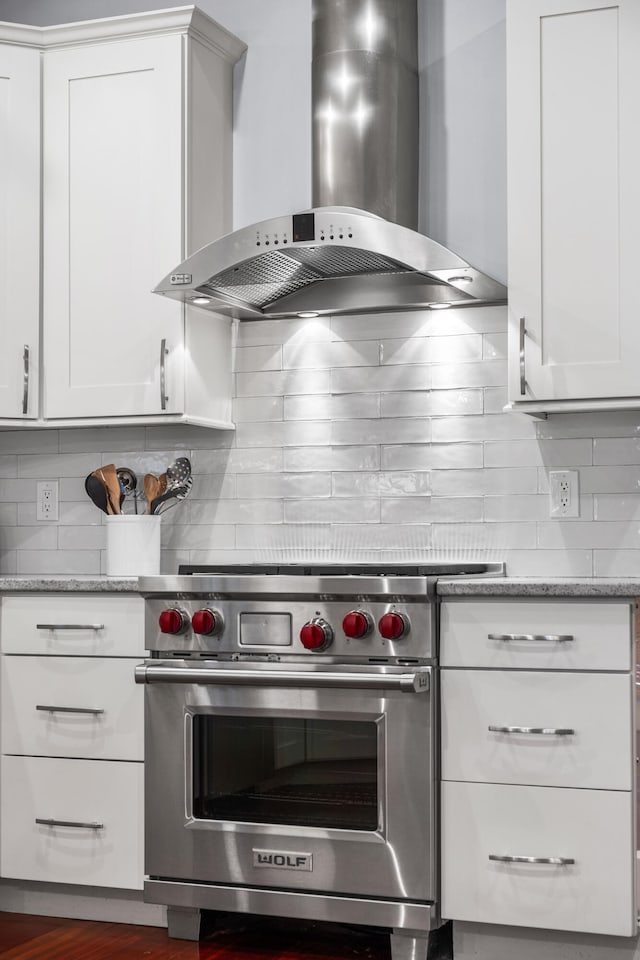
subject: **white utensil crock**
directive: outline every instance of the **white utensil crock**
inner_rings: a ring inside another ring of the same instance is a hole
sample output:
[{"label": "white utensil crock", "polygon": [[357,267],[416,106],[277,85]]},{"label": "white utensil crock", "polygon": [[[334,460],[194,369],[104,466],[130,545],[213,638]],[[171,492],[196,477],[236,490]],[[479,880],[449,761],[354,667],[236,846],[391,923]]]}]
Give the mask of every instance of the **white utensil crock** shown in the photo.
[{"label": "white utensil crock", "polygon": [[107,517],[105,521],[107,528],[106,571],[107,576],[119,577],[156,575],[160,573],[161,515],[117,515]]}]

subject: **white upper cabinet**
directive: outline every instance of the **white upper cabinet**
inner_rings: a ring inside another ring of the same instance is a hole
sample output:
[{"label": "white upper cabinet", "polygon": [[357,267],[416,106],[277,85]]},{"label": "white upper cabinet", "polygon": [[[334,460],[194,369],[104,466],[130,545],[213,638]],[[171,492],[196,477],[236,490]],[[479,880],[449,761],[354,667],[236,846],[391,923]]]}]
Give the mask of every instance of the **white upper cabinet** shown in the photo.
[{"label": "white upper cabinet", "polygon": [[[41,32],[42,94],[42,399],[39,411],[34,400],[32,415],[51,425],[184,422],[231,428],[232,322],[150,293],[166,272],[203,244],[229,232],[232,226],[232,67],[246,47],[193,6],[168,10],[49,28]],[[0,271],[8,268],[0,247]],[[32,249],[40,249],[37,230]],[[0,384],[8,378],[0,365]],[[2,409],[0,417],[13,417]]]},{"label": "white upper cabinet", "polygon": [[[160,277],[180,259],[182,246],[182,200],[181,177],[182,137],[182,39],[178,34],[160,37],[49,51],[44,64],[44,328],[45,417],[50,418],[84,416],[126,416],[184,412],[183,318],[181,306],[149,293]],[[168,352],[162,357],[165,385],[163,393],[160,350],[163,340]]]},{"label": "white upper cabinet", "polygon": [[0,340],[0,417],[22,419],[38,417],[38,364],[39,340],[40,259],[40,52],[27,46],[14,46],[0,42]]},{"label": "white upper cabinet", "polygon": [[510,402],[528,404],[530,410],[589,409],[640,405],[640,294],[636,261],[640,243],[640,135],[637,118],[640,112],[640,3],[629,0],[507,0],[507,30],[509,281]]}]

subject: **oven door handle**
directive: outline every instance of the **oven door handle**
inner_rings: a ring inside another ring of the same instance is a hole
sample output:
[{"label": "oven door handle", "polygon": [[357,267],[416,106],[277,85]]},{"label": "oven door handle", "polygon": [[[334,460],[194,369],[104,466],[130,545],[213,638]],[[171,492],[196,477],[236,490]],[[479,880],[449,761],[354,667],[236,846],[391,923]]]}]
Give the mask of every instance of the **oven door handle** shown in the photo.
[{"label": "oven door handle", "polygon": [[140,664],[135,666],[135,682],[139,684],[158,683],[176,683],[191,684],[293,687],[350,689],[354,690],[367,689],[387,691],[396,690],[407,693],[420,693],[429,691],[431,668],[422,668],[409,673],[393,674],[366,672],[314,671],[205,668],[186,668],[157,664]]}]

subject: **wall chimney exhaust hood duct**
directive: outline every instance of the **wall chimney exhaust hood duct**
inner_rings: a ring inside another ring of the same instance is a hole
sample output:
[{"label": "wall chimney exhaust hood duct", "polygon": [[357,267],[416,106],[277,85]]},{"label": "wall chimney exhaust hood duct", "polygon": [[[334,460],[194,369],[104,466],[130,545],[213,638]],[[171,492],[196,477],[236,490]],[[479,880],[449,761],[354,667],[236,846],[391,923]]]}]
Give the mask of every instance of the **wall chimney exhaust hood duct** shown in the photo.
[{"label": "wall chimney exhaust hood duct", "polygon": [[282,318],[302,315],[376,312],[450,305],[457,306],[506,302],[506,288],[436,242],[415,231],[418,206],[418,89],[416,0],[313,0],[312,108],[313,112],[313,209],[272,219],[236,231],[201,248],[160,281],[154,292],[239,319]]}]

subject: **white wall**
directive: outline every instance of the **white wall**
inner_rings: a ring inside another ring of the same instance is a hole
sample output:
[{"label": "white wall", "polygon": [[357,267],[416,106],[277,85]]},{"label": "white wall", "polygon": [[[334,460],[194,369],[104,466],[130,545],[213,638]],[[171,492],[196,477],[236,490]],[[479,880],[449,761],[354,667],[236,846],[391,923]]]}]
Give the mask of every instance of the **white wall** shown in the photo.
[{"label": "white wall", "polygon": [[420,229],[496,279],[506,283],[506,111],[505,0],[420,0],[420,132],[421,140]]}]

